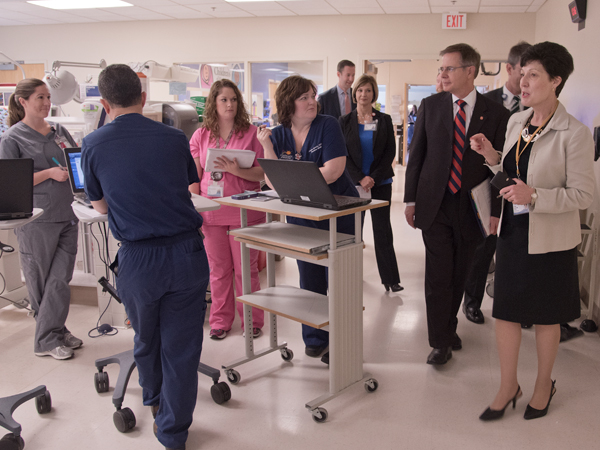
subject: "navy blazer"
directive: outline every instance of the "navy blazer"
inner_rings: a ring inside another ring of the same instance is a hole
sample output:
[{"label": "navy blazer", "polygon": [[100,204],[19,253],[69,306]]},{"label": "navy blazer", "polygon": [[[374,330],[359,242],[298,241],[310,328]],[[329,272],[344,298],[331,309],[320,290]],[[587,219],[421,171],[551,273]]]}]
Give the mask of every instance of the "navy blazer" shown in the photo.
[{"label": "navy blazer", "polygon": [[[377,119],[377,129],[374,133],[373,140],[373,153],[374,157],[369,176],[374,179],[376,186],[382,181],[395,176],[392,166],[393,161],[396,154],[396,146],[391,116],[380,112],[373,108],[374,119]],[[345,140],[348,153],[346,167],[353,181],[357,185],[367,175],[362,172],[362,149],[359,134],[357,111],[354,111],[341,117],[339,120]]]},{"label": "navy blazer", "polygon": [[[340,108],[337,85],[332,88],[326,91],[319,95],[318,101],[320,105],[320,109],[319,113],[335,117],[338,120],[342,115]],[[353,112],[356,108],[356,104],[352,100],[352,89],[350,92],[349,99],[351,103],[351,108]]]},{"label": "navy blazer", "polygon": [[[405,192],[404,203],[415,202],[415,226],[425,231],[432,225],[444,198],[450,176],[453,154],[454,117],[451,93],[443,92],[424,99],[419,109],[413,138],[410,148],[410,155],[405,175]],[[463,156],[460,196],[460,210],[461,230],[464,238],[469,241],[483,239],[470,199],[470,190],[482,182],[491,175],[491,171],[484,164],[484,158],[470,148],[470,137],[478,133],[483,133],[496,149],[503,148],[507,124],[510,114],[503,106],[477,93],[476,102],[466,137],[466,145]],[[499,218],[501,205],[500,200],[494,197],[492,201],[492,215]]]},{"label": "navy blazer", "polygon": [[486,97],[502,105],[504,105],[504,101],[503,96],[504,95],[503,91],[503,87],[501,87],[483,94]]}]

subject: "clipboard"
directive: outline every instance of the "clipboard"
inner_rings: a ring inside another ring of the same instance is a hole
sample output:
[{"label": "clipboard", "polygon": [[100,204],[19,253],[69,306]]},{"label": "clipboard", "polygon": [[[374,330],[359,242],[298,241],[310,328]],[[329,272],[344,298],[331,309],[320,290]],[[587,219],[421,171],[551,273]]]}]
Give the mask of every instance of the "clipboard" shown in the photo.
[{"label": "clipboard", "polygon": [[471,202],[477,217],[478,222],[484,238],[487,238],[490,234],[491,206],[491,187],[490,180],[486,179],[481,183],[473,188],[470,193]]},{"label": "clipboard", "polygon": [[240,168],[246,169],[251,167],[256,157],[256,153],[251,150],[227,149],[221,149],[209,148],[207,154],[204,171],[209,172],[217,171],[214,166],[215,162],[218,157],[224,156],[231,160],[235,157]]}]

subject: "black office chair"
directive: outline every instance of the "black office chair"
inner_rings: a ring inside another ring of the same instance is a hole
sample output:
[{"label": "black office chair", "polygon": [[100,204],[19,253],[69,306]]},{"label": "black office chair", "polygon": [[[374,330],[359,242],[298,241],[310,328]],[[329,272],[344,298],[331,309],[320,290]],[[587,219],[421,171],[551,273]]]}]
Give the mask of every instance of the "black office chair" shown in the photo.
[{"label": "black office chair", "polygon": [[51,410],[51,396],[45,385],[41,385],[36,388],[26,392],[8,397],[0,398],[0,425],[11,432],[5,435],[0,441],[0,450],[22,450],[25,446],[24,441],[21,435],[22,426],[13,419],[12,414],[20,405],[35,397],[36,408],[39,414],[49,413]]},{"label": "black office chair", "polygon": [[[96,360],[95,365],[98,371],[94,376],[94,383],[97,393],[109,392],[109,375],[102,370],[109,364],[118,363],[120,368],[116,386],[115,387],[112,400],[116,410],[113,416],[113,421],[116,427],[120,432],[124,433],[134,428],[136,424],[136,419],[132,410],[129,407],[121,408],[130,377],[136,365],[134,358],[133,349],[118,354]],[[228,384],[224,382],[219,382],[220,371],[200,362],[197,371],[213,379],[213,386],[211,386],[211,395],[216,404],[221,404],[231,399],[231,392]],[[103,289],[107,292],[120,303],[122,303],[118,296],[115,288],[110,284],[106,278],[102,277],[99,282]]]}]

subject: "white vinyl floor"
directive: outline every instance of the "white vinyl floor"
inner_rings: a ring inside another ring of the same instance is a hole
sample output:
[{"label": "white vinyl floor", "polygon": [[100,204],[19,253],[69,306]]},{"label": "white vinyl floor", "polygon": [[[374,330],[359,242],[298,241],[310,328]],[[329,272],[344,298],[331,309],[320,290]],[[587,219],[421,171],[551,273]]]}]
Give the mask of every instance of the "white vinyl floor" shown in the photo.
[{"label": "white vinyl floor", "polygon": [[[277,352],[237,368],[243,380],[231,388],[232,399],[219,406],[210,397],[211,380],[200,375],[196,410],[186,449],[369,449],[499,449],[537,449],[600,448],[600,340],[598,334],[588,334],[561,345],[553,375],[557,380],[557,391],[546,417],[528,422],[522,418],[536,375],[534,330],[524,330],[518,377],[525,396],[499,421],[485,424],[477,418],[493,399],[499,382],[499,369],[491,314],[492,298],[486,297],[482,308],[486,319],[485,325],[471,324],[460,312],[458,331],[464,345],[445,366],[438,368],[425,364],[428,353],[424,292],[424,250],[420,232],[409,228],[403,217],[403,168],[398,168],[391,216],[395,234],[395,249],[405,290],[399,294],[386,294],[378,276],[369,214],[365,223],[364,280],[364,368],[379,381],[379,390],[368,394],[360,383],[325,405],[330,415],[326,423],[314,423],[304,404],[328,391],[328,368],[319,360],[305,356],[299,323],[279,318],[279,336],[296,353],[292,362],[285,363]],[[142,394],[134,371],[123,403],[136,414],[137,427],[123,435],[113,425],[112,393],[119,369],[114,364],[106,368],[112,384],[108,393],[98,394],[94,387],[95,359],[132,349],[133,330],[120,330],[117,336],[91,339],[86,336],[98,319],[97,307],[72,305],[67,324],[71,332],[85,341],[72,360],[63,361],[33,356],[34,320],[12,306],[0,310],[0,397],[16,394],[44,384],[52,394],[52,412],[38,416],[33,400],[20,406],[13,415],[22,426],[26,450],[162,449],[152,432],[152,413],[142,405]],[[204,326],[203,362],[216,367],[244,356],[244,345],[238,317],[230,334],[222,342],[208,339],[208,320]],[[277,276],[280,283],[298,285],[296,261],[287,258],[278,263]],[[264,335],[254,342],[259,349],[269,345]]]}]

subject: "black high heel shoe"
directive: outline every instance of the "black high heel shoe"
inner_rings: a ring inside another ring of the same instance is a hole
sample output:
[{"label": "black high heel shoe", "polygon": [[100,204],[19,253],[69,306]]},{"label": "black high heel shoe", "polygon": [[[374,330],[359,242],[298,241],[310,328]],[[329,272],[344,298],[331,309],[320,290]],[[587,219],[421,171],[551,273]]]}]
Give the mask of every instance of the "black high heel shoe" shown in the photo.
[{"label": "black high heel shoe", "polygon": [[551,390],[550,397],[546,406],[543,410],[539,410],[532,407],[528,404],[526,410],[524,414],[524,419],[529,420],[543,417],[547,414],[549,407],[551,401],[553,396],[556,392],[555,384],[557,380],[552,380],[552,386]]},{"label": "black high heel shoe", "polygon": [[392,284],[384,284],[387,293],[391,288],[392,293],[393,292],[398,292],[403,290],[404,289],[399,283],[396,283]]},{"label": "black high heel shoe", "polygon": [[500,419],[504,414],[505,410],[512,401],[513,409],[515,409],[517,399],[522,396],[522,392],[519,385],[517,391],[512,399],[510,399],[503,409],[499,410],[494,410],[489,407],[481,414],[479,418],[483,421],[490,421]]}]

